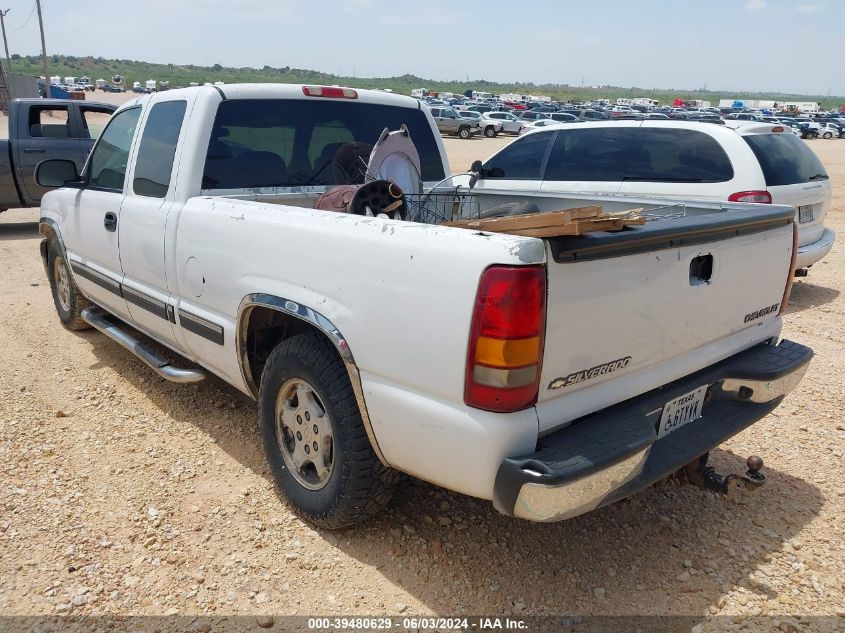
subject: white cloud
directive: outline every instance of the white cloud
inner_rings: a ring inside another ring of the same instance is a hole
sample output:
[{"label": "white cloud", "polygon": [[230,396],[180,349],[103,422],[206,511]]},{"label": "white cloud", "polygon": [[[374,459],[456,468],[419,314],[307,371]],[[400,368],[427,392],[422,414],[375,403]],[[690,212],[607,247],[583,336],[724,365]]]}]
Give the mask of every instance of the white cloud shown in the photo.
[{"label": "white cloud", "polygon": [[823,3],[816,3],[812,4],[799,4],[795,7],[799,13],[806,14],[813,14],[818,13],[823,11],[825,7]]},{"label": "white cloud", "polygon": [[766,7],[767,4],[767,0],[746,0],[746,6],[747,10],[752,11],[760,10]]}]

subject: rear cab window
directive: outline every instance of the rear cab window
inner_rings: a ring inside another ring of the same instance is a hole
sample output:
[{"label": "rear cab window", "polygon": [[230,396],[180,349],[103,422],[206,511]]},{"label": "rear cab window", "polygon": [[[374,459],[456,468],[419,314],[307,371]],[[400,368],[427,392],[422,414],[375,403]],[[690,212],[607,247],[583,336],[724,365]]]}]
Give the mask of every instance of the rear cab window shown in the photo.
[{"label": "rear cab window", "polygon": [[221,103],[218,107],[207,154],[202,189],[232,189],[274,187],[315,186],[362,183],[369,155],[384,128],[396,131],[405,124],[420,156],[422,181],[439,181],[445,177],[440,151],[424,112],[417,108],[328,100],[289,100],[231,99]]},{"label": "rear cab window", "polygon": [[811,149],[795,135],[789,132],[781,134],[750,134],[742,137],[758,159],[764,175],[767,187],[800,184],[830,179],[819,159]]}]

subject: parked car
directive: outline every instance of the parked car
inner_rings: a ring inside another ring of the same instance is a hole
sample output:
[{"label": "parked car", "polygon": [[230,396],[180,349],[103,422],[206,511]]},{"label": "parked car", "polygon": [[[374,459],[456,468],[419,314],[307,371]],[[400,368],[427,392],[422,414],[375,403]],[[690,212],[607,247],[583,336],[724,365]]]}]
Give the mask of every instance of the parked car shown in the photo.
[{"label": "parked car", "polygon": [[493,113],[483,114],[477,111],[467,110],[458,113],[462,117],[479,123],[481,130],[485,137],[490,138],[494,138],[503,130],[503,126],[502,122],[489,116]]},{"label": "parked car", "polygon": [[535,111],[536,110],[524,110],[517,114],[520,119],[525,122],[531,122],[542,119],[548,119],[550,118],[548,113]]},{"label": "parked car", "polygon": [[819,135],[824,139],[839,138],[841,137],[842,127],[836,124],[832,123],[820,123]]},{"label": "parked car", "polygon": [[[315,199],[336,184],[364,184],[365,172],[334,169],[368,156],[377,177],[388,163],[392,173],[419,172],[428,192],[451,171],[430,113],[410,97],[327,86],[241,84],[173,90],[142,97],[116,111],[80,176],[73,162],[47,160],[36,171],[42,185],[69,185],[43,196],[41,212],[42,253],[59,322],[74,330],[93,326],[168,381],[190,384],[213,374],[257,401],[260,430],[271,474],[297,513],[323,528],[342,528],[373,516],[388,503],[401,471],[491,503],[502,513],[536,521],[563,520],[629,496],[682,469],[723,482],[706,464],[709,451],[769,413],[797,386],[813,355],[809,348],[778,339],[790,277],[793,240],[791,207],[687,201],[688,216],[585,237],[530,237],[429,224],[397,206],[394,218],[370,217],[384,183],[356,190],[342,212],[314,209]],[[661,200],[578,195],[526,196],[538,211],[598,205],[618,212],[664,204]],[[476,195],[479,215],[499,215],[514,193],[493,191]],[[130,366],[123,376],[143,389],[145,380]]]},{"label": "parked car", "polygon": [[470,139],[473,135],[481,133],[481,127],[479,121],[464,118],[451,107],[432,107],[430,110],[439,131],[445,134],[453,134],[458,136],[463,139]]},{"label": "parked car", "polygon": [[570,112],[576,115],[581,121],[599,121],[608,120],[611,116],[606,112],[594,109],[583,109],[576,112]]},{"label": "parked car", "polygon": [[535,132],[548,127],[555,127],[565,125],[565,123],[553,120],[549,118],[547,119],[539,119],[525,123],[519,134],[521,136]]},{"label": "parked car", "polygon": [[[652,195],[665,197],[782,204],[795,207],[799,246],[795,267],[802,272],[823,258],[833,247],[835,233],[823,225],[832,197],[829,177],[815,154],[784,126],[733,120],[722,126],[676,121],[619,121],[555,127],[550,130],[535,130],[502,149],[483,164],[483,175],[476,186],[488,189],[541,190],[545,192],[592,192],[605,194]],[[542,164],[548,150],[545,172],[515,181],[501,165],[511,165],[515,156]]]},{"label": "parked car", "polygon": [[9,105],[9,140],[0,140],[0,210],[37,206],[46,190],[35,182],[34,174],[37,164],[46,159],[57,158],[72,160],[80,171],[92,146],[104,124],[103,120],[110,115],[118,106],[109,104],[62,99],[42,99],[13,99]]},{"label": "parked car", "polygon": [[549,115],[552,120],[565,123],[577,122],[581,120],[579,117],[574,114],[567,112],[554,112]]},{"label": "parked car", "polygon": [[526,123],[514,114],[510,112],[491,112],[486,115],[494,120],[501,121],[503,128],[503,132],[518,135],[519,133]]}]

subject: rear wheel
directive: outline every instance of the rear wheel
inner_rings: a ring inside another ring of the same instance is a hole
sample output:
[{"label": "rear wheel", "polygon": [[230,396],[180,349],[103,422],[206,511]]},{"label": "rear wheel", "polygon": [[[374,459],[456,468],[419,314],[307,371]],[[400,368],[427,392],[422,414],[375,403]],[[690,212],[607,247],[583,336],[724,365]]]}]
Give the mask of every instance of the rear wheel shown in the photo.
[{"label": "rear wheel", "polygon": [[833,136],[832,132],[826,132],[823,134],[823,138],[826,139],[831,139]]},{"label": "rear wheel", "polygon": [[489,138],[493,138],[497,136],[497,132],[493,126],[487,126],[484,131],[485,137]]},{"label": "rear wheel", "polygon": [[375,455],[363,424],[346,368],[332,345],[319,333],[310,333],[293,337],[279,344],[270,355],[263,371],[259,396],[260,419],[266,455],[277,484],[298,513],[314,524],[329,529],[343,528],[372,517],[385,507],[400,476],[398,472],[384,466]]},{"label": "rear wheel", "polygon": [[89,324],[81,317],[81,312],[90,305],[76,285],[71,275],[63,254],[57,242],[52,240],[48,249],[48,273],[51,290],[56,310],[62,324],[70,330],[81,330],[90,328]]},{"label": "rear wheel", "polygon": [[468,139],[471,137],[471,133],[470,129],[466,127],[463,127],[459,129],[458,134],[460,138],[464,139]]}]

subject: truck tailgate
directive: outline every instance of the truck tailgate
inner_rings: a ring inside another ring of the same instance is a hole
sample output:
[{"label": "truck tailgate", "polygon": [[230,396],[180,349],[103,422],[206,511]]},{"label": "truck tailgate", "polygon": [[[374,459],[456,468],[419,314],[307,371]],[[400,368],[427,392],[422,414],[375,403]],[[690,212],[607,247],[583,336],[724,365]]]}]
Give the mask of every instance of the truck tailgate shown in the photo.
[{"label": "truck tailgate", "polygon": [[541,434],[549,432],[582,416],[656,388],[779,334],[780,324],[778,313],[791,267],[794,209],[786,206],[751,205],[755,208],[660,220],[620,232],[548,239],[548,300],[545,348],[537,409]]}]

